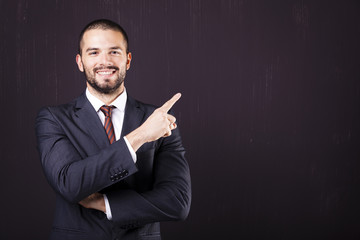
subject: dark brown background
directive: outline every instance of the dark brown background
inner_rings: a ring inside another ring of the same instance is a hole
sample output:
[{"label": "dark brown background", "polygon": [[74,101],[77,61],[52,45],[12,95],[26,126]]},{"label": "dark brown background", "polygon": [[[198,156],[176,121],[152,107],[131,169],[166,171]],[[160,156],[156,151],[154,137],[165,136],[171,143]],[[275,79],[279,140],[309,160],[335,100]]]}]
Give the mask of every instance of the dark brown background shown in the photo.
[{"label": "dark brown background", "polygon": [[360,1],[266,0],[213,0],[117,0],[86,1],[44,0],[0,0],[0,47],[1,163],[1,208],[0,239],[45,239],[50,231],[54,204],[54,195],[43,175],[37,153],[34,132],[34,119],[40,106],[69,102],[84,90],[85,82],[75,63],[78,34],[84,25],[97,18],[109,18],[122,24],[130,36],[130,48],[133,53],[133,63],[126,79],[128,93],[139,100],[159,105],[179,90],[184,96],[175,108],[192,173],[193,199],[190,215],[185,222],[163,224],[163,239],[360,239],[360,81]]}]

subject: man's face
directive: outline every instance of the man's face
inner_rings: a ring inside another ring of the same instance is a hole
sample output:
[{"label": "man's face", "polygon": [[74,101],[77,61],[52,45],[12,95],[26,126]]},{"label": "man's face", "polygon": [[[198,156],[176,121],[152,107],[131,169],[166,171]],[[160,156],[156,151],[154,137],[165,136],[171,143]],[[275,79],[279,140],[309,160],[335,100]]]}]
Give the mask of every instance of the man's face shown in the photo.
[{"label": "man's face", "polygon": [[84,72],[87,79],[87,84],[88,88],[92,89],[102,94],[110,94],[117,91],[122,92],[124,85],[123,83],[126,75],[126,70],[130,69],[131,53],[126,54],[126,43],[122,34],[118,31],[97,29],[93,29],[85,32],[81,43],[81,57],[79,54],[75,57],[80,71]]}]

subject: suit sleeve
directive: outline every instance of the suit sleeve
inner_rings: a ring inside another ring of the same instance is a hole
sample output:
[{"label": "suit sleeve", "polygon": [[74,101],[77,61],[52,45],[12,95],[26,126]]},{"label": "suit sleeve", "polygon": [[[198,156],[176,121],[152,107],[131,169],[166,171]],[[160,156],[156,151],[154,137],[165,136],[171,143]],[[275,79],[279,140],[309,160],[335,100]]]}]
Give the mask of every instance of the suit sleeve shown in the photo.
[{"label": "suit sleeve", "polygon": [[124,228],[131,228],[141,226],[148,223],[173,220],[182,220],[186,218],[189,212],[191,199],[191,188],[189,166],[184,156],[185,152],[181,142],[181,138],[179,134],[179,130],[175,129],[169,137],[161,139],[160,146],[154,157],[154,180],[153,189],[149,191],[141,193],[135,191],[131,189],[118,190],[107,193],[108,198],[111,206],[113,219],[114,222]]},{"label": "suit sleeve", "polygon": [[124,179],[137,171],[136,166],[133,161],[130,153],[124,140],[122,139],[91,156],[86,157],[82,157],[74,146],[73,139],[69,139],[69,134],[66,133],[61,123],[54,116],[49,108],[44,108],[39,113],[36,120],[36,131],[38,148],[44,173],[52,188],[65,199],[71,203],[77,203],[89,195]]}]

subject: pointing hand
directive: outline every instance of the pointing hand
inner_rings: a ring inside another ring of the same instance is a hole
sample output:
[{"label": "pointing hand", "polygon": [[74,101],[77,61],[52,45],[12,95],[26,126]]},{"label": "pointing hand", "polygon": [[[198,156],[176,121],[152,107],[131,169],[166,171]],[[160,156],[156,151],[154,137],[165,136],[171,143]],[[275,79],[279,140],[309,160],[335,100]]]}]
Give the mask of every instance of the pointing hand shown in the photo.
[{"label": "pointing hand", "polygon": [[176,118],[168,113],[168,112],[176,102],[180,99],[181,95],[180,93],[176,93],[171,99],[166,102],[159,108],[154,111],[144,123],[141,127],[145,130],[147,137],[147,142],[155,141],[161,137],[166,137],[171,135],[171,131],[177,127],[175,121],[176,123]]},{"label": "pointing hand", "polygon": [[135,151],[143,144],[147,142],[151,142],[156,140],[162,137],[167,137],[171,135],[171,131],[177,128],[176,122],[176,118],[168,113],[168,112],[179,99],[180,99],[181,95],[180,93],[176,93],[171,99],[166,102],[160,107],[155,110],[141,126],[126,136],[126,137]]}]

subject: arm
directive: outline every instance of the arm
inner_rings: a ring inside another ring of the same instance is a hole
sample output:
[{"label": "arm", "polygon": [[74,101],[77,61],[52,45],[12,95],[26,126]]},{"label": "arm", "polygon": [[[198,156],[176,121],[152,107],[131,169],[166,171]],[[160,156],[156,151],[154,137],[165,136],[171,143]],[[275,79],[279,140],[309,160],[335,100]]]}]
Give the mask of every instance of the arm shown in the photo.
[{"label": "arm", "polygon": [[[191,192],[189,168],[184,156],[185,151],[181,144],[181,140],[178,131],[174,130],[173,134],[169,137],[161,141],[159,150],[155,153],[156,157],[154,161],[154,185],[151,191],[140,193],[130,189],[113,191],[106,193],[110,203],[112,211],[112,220],[123,227],[130,228],[148,223],[155,222],[173,220],[180,220],[185,219],[189,211],[191,199]],[[102,194],[95,193],[79,203],[85,207],[96,209],[105,212],[105,205]]]},{"label": "arm", "polygon": [[185,219],[189,212],[191,199],[191,188],[189,168],[184,156],[185,151],[181,144],[181,139],[178,130],[174,130],[171,136],[161,139],[161,146],[155,154],[154,167],[154,180],[153,189],[149,191],[141,193],[130,189],[113,191],[107,194],[112,210],[113,221],[118,224],[124,227],[134,227],[154,222],[174,220],[181,220]]},{"label": "arm", "polygon": [[135,191],[131,189],[113,191],[107,194],[112,210],[113,221],[118,224],[124,227],[134,227],[148,223],[171,220],[181,220],[186,218],[190,209],[191,195],[191,188],[189,168],[184,156],[185,152],[181,142],[181,138],[178,129],[176,129],[175,118],[167,113],[172,106],[180,98],[180,94],[175,96],[158,109],[138,128],[126,136],[133,147],[136,151],[144,142],[158,141],[159,147],[154,156],[154,167],[153,171],[154,179],[153,190],[141,193]]},{"label": "arm", "polygon": [[123,138],[106,148],[89,157],[82,156],[75,147],[77,139],[71,138],[71,132],[57,119],[49,108],[45,108],[40,111],[36,120],[36,132],[38,143],[38,147],[44,172],[48,181],[54,190],[62,196],[63,198],[72,203],[77,203],[86,197],[127,177],[125,175],[117,179],[110,178],[116,173],[120,173],[125,172],[127,176],[131,175],[137,171],[129,151]]},{"label": "arm", "polygon": [[[137,150],[144,142],[158,141],[159,147],[155,154],[153,174],[155,180],[153,188],[151,191],[140,193],[130,189],[117,190],[106,193],[110,203],[114,222],[124,227],[133,227],[153,222],[184,219],[187,215],[189,211],[191,198],[191,192],[189,168],[184,156],[185,151],[181,143],[181,139],[178,130],[176,130],[175,118],[167,113],[174,103],[179,99],[180,95],[176,95],[156,111],[138,128],[126,136],[134,149]],[[92,208],[100,210],[103,203],[95,201],[100,204],[89,206]]]}]

